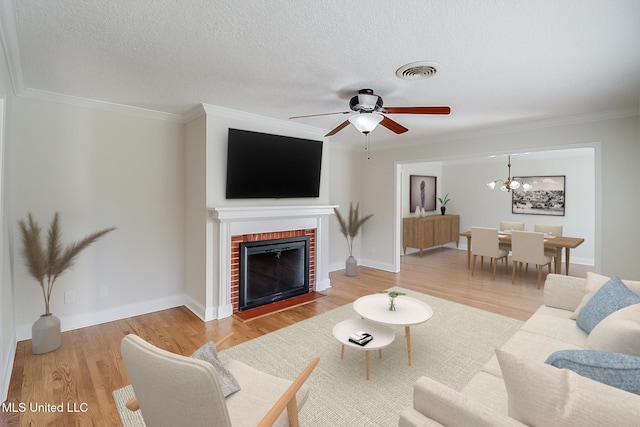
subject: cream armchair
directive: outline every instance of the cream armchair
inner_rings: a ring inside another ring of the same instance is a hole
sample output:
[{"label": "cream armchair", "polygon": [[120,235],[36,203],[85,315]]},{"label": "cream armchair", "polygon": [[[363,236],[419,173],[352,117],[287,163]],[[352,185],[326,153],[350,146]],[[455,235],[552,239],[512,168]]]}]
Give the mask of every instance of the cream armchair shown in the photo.
[{"label": "cream armchair", "polygon": [[133,387],[136,398],[127,403],[127,408],[134,409],[139,405],[146,426],[220,426],[224,427],[253,426],[298,426],[298,412],[308,397],[309,387],[304,383],[320,360],[316,357],[294,381],[285,380],[254,369],[238,361],[232,360],[225,365],[240,385],[240,390],[225,398],[215,368],[208,362],[172,353],[154,346],[136,335],[131,334],[124,337],[121,344],[122,357]]}]

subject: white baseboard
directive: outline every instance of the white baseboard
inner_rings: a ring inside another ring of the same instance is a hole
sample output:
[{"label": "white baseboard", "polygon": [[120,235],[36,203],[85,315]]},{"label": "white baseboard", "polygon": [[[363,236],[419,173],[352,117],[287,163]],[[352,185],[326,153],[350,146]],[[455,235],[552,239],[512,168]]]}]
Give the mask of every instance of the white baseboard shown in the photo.
[{"label": "white baseboard", "polygon": [[17,340],[14,332],[9,339],[9,345],[7,349],[7,352],[1,360],[5,363],[0,368],[2,371],[2,376],[0,377],[2,380],[2,384],[0,384],[0,402],[4,402],[8,396],[8,392],[13,368],[17,346]]},{"label": "white baseboard", "polygon": [[[60,317],[62,331],[67,331],[95,325],[154,312],[185,305],[188,303],[186,295],[181,294],[175,296],[137,303],[94,312],[76,315]],[[27,325],[21,325],[16,328],[16,337],[17,341],[31,339],[31,324]]]},{"label": "white baseboard", "polygon": [[365,266],[376,269],[390,272],[395,273],[399,272],[399,268],[398,270],[393,263],[386,263],[378,261],[366,259],[360,260],[360,265]]}]

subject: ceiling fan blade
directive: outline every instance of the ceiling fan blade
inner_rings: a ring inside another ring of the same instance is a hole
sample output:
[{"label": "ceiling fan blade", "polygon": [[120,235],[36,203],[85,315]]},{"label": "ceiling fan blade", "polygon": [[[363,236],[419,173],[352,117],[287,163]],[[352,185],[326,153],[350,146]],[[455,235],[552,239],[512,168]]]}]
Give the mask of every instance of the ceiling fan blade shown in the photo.
[{"label": "ceiling fan blade", "polygon": [[324,113],[316,114],[306,115],[294,116],[288,118],[290,119],[294,119],[311,117],[322,116],[332,115],[341,114],[349,114],[353,112],[351,111],[346,111],[342,112],[338,112]]},{"label": "ceiling fan blade", "polygon": [[334,135],[343,129],[350,124],[349,120],[345,120],[344,122],[339,125],[331,131],[324,136],[327,137]]},{"label": "ceiling fan blade", "polygon": [[430,107],[384,107],[382,110],[383,113],[392,114],[442,114],[449,115],[451,110],[449,106],[432,106]]},{"label": "ceiling fan blade", "polygon": [[380,124],[393,132],[397,134],[401,134],[407,132],[408,130],[407,128],[383,115],[383,119],[380,123]]}]

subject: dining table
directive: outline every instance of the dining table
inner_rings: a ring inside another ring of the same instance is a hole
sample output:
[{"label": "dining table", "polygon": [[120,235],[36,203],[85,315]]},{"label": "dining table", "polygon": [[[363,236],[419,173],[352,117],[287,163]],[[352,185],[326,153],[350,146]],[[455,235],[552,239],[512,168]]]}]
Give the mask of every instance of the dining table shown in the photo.
[{"label": "dining table", "polygon": [[[556,249],[555,264],[555,272],[558,273],[562,271],[561,262],[562,264],[562,249],[565,248],[565,274],[569,276],[570,254],[570,250],[575,248],[584,242],[584,238],[563,236],[545,236],[544,241],[545,247],[552,247]],[[468,269],[470,268],[471,262],[471,230],[460,232],[459,235],[467,238],[467,255]],[[511,232],[499,231],[499,242],[504,243],[511,243]]]}]

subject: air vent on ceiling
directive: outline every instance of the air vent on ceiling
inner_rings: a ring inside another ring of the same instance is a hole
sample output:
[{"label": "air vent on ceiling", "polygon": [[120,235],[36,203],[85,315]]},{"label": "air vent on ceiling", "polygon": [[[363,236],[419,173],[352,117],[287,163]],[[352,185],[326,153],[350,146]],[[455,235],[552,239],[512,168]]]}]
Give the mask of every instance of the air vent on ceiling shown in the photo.
[{"label": "air vent on ceiling", "polygon": [[407,64],[399,68],[396,72],[397,77],[406,80],[415,80],[426,79],[436,74],[437,70],[437,64],[430,62],[419,61]]}]

